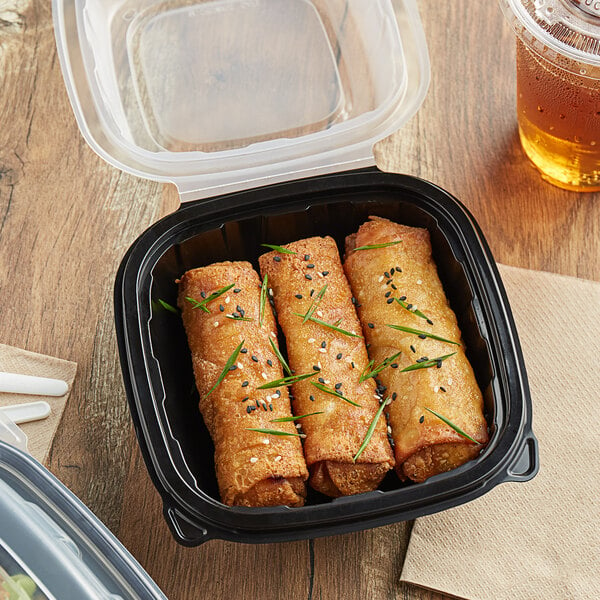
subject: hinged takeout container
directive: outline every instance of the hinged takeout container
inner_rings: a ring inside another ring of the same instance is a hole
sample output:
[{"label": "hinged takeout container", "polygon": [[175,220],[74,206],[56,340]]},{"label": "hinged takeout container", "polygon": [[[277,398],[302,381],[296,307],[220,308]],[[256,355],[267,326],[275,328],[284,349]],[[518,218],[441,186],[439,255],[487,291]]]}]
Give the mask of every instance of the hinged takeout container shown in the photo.
[{"label": "hinged takeout container", "polygon": [[[406,175],[383,174],[373,167],[373,143],[400,128],[422,103],[429,80],[428,56],[414,0],[192,0],[117,2],[102,0],[53,0],[59,54],[74,111],[85,138],[98,153],[119,168],[146,177],[175,183],[186,205],[149,228],[126,252],[115,285],[115,320],[126,391],[140,446],[153,481],[163,499],[165,516],[177,541],[191,546],[213,537],[245,542],[281,541],[341,533],[408,519],[461,504],[480,495],[502,481],[531,479],[537,469],[537,446],[531,430],[531,405],[522,355],[507,300],[491,254],[478,226],[460,202],[433,184]],[[250,260],[256,266],[261,243],[280,244],[312,235],[331,235],[339,244],[372,214],[429,229],[440,275],[460,325],[485,403],[492,440],[477,460],[420,484],[402,484],[391,474],[376,492],[332,500],[310,491],[306,507],[241,508],[224,506],[219,500],[214,472],[212,443],[198,411],[191,362],[181,320],[158,304],[158,300],[176,304],[176,279],[188,269],[222,260]]]}]

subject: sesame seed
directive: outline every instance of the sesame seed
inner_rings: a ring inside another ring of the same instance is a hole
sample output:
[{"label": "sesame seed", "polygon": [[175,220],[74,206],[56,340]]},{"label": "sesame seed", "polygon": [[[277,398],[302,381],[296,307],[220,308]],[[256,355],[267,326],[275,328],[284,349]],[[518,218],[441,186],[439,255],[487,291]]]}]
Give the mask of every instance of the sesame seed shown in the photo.
[{"label": "sesame seed", "polygon": [[439,387],[440,391],[445,392],[446,392],[446,389],[442,386]]},{"label": "sesame seed", "polygon": [[392,369],[394,369],[398,368],[398,364],[397,363],[393,363],[390,365]]},{"label": "sesame seed", "polygon": [[278,462],[282,460],[282,456],[279,455],[274,458],[274,461]]},{"label": "sesame seed", "polygon": [[404,295],[402,296],[400,296],[399,300],[402,301],[406,301],[407,297]]},{"label": "sesame seed", "polygon": [[261,375],[264,380],[267,380],[268,378],[269,377],[265,374],[267,373],[262,372]]},{"label": "sesame seed", "polygon": [[435,392],[433,393],[438,393],[439,389],[439,386],[434,386],[433,391]]},{"label": "sesame seed", "polygon": [[351,366],[353,370],[355,367],[355,363],[353,362],[351,362]]},{"label": "sesame seed", "polygon": [[318,351],[321,353],[327,353],[327,349],[325,348],[318,348]]},{"label": "sesame seed", "polygon": [[240,353],[245,354],[249,351],[248,350],[247,348],[242,348],[240,351]]},{"label": "sesame seed", "polygon": [[260,402],[257,398],[256,402],[255,400],[256,408],[259,408],[260,406]]},{"label": "sesame seed", "polygon": [[200,294],[203,299],[207,298],[206,297],[206,292],[202,291],[201,292]]},{"label": "sesame seed", "polygon": [[258,462],[258,458],[256,457],[251,457],[250,460],[250,462],[254,464],[254,463]]},{"label": "sesame seed", "polygon": [[413,353],[416,353],[416,349],[415,349],[414,345],[410,345],[410,348]]},{"label": "sesame seed", "polygon": [[388,425],[387,427],[387,431],[390,435],[392,433],[392,429],[391,426]]},{"label": "sesame seed", "polygon": [[342,357],[343,356],[342,353],[338,353],[336,357],[337,360],[340,360]]},{"label": "sesame seed", "polygon": [[385,297],[388,298],[389,298],[392,292],[391,291],[387,291],[385,294]]},{"label": "sesame seed", "polygon": [[263,410],[267,411],[268,410],[268,406],[266,402],[262,402],[262,406]]},{"label": "sesame seed", "polygon": [[322,341],[321,344],[321,348],[325,348],[326,346],[326,341]]},{"label": "sesame seed", "polygon": [[326,270],[322,272],[323,277],[324,276],[327,276],[330,272]]},{"label": "sesame seed", "polygon": [[356,304],[357,302],[356,298],[354,297],[352,297],[351,300],[353,304]]},{"label": "sesame seed", "polygon": [[311,264],[307,264],[306,267],[310,269],[312,269],[316,266],[314,264],[310,263]]},{"label": "sesame seed", "polygon": [[427,336],[423,334],[418,335],[419,338],[424,340],[424,338],[425,340]]},{"label": "sesame seed", "polygon": [[372,329],[376,326],[372,323],[368,323],[368,327]]},{"label": "sesame seed", "polygon": [[392,303],[393,303],[394,299],[395,298],[388,298],[386,302],[388,305]]},{"label": "sesame seed", "polygon": [[317,312],[317,316],[322,317],[323,317],[323,312],[319,310]]},{"label": "sesame seed", "polygon": [[402,269],[398,266],[395,267],[397,272],[402,272]]},{"label": "sesame seed", "polygon": [[240,292],[241,292],[241,288],[234,288],[233,291],[233,293],[237,293],[236,294]]},{"label": "sesame seed", "polygon": [[269,366],[273,366],[273,363],[271,359],[267,359],[267,361],[266,361]]},{"label": "sesame seed", "polygon": [[317,365],[313,365],[313,367],[312,367],[314,371],[318,371],[317,372],[321,370],[319,366]]},{"label": "sesame seed", "polygon": [[231,297],[227,296],[224,301],[226,303],[224,304],[229,304],[230,300],[230,298]]},{"label": "sesame seed", "polygon": [[236,308],[236,309],[239,313],[243,315],[243,309],[239,306],[241,305],[237,305]]},{"label": "sesame seed", "polygon": [[247,402],[245,401],[249,400],[249,396],[247,396],[243,398],[242,401],[243,402]]},{"label": "sesame seed", "polygon": [[381,275],[378,279],[378,283],[379,281],[380,283],[383,282],[384,278],[383,274],[382,277]]},{"label": "sesame seed", "polygon": [[316,341],[315,338],[310,338],[306,341],[310,344],[314,343]]},{"label": "sesame seed", "polygon": [[273,289],[271,288],[268,289],[268,293],[272,298],[273,294]]},{"label": "sesame seed", "polygon": [[314,401],[315,399],[313,395],[310,395],[309,398],[311,401]]},{"label": "sesame seed", "polygon": [[312,280],[312,276],[309,274],[305,274],[305,278],[308,280]]},{"label": "sesame seed", "polygon": [[246,387],[250,384],[249,383],[248,381],[244,381],[243,383],[242,381],[241,387]]},{"label": "sesame seed", "polygon": [[312,297],[314,293],[314,289],[311,289],[310,292],[310,297]]},{"label": "sesame seed", "polygon": [[260,360],[254,355],[251,356],[252,361],[257,362]]},{"label": "sesame seed", "polygon": [[281,257],[277,256],[274,256],[273,259],[276,262],[281,262]]},{"label": "sesame seed", "polygon": [[325,382],[324,378],[320,377],[319,376],[318,380],[321,384],[325,384]]},{"label": "sesame seed", "polygon": [[263,444],[268,445],[270,444],[270,440],[267,438],[263,439],[262,442]]},{"label": "sesame seed", "polygon": [[269,403],[269,411],[273,412],[271,411],[273,411],[273,404],[271,403]]},{"label": "sesame seed", "polygon": [[301,294],[297,294],[296,293],[295,298],[300,299],[304,298],[303,297]]},{"label": "sesame seed", "polygon": [[433,325],[433,321],[430,319],[426,319],[426,322],[431,325]]},{"label": "sesame seed", "polygon": [[392,283],[392,279],[388,279],[386,282],[386,285],[390,285]]},{"label": "sesame seed", "polygon": [[239,362],[238,361],[237,366],[239,369],[243,369],[243,364]]},{"label": "sesame seed", "polygon": [[220,303],[219,308],[220,312],[224,312],[224,310],[225,310],[223,305],[221,304]]},{"label": "sesame seed", "polygon": [[386,271],[384,274],[385,278],[388,279],[390,278],[390,273]]},{"label": "sesame seed", "polygon": [[334,387],[335,387],[336,390],[338,390],[342,387],[342,383],[336,383]]},{"label": "sesame seed", "polygon": [[423,423],[424,421],[424,415],[421,415],[421,416],[419,420],[420,423]]},{"label": "sesame seed", "polygon": [[215,328],[219,326],[219,322],[218,321],[214,321],[213,325]]},{"label": "sesame seed", "polygon": [[394,392],[392,393],[392,397],[391,397],[393,401],[396,400],[397,396],[397,394],[398,393]]},{"label": "sesame seed", "polygon": [[417,285],[421,285],[422,284],[422,280],[421,279],[417,279],[416,283]]},{"label": "sesame seed", "polygon": [[253,411],[254,407],[252,406],[247,406],[246,409],[247,414],[249,414]]},{"label": "sesame seed", "polygon": [[393,284],[391,286],[393,290],[397,290],[397,286]]},{"label": "sesame seed", "polygon": [[453,381],[454,380],[450,377],[449,376],[447,383],[449,384],[447,385],[452,385]]},{"label": "sesame seed", "polygon": [[306,261],[310,260],[310,256],[309,254],[305,254],[304,256],[304,260]]},{"label": "sesame seed", "polygon": [[392,267],[390,270],[390,275],[393,275],[395,271],[396,270]]}]

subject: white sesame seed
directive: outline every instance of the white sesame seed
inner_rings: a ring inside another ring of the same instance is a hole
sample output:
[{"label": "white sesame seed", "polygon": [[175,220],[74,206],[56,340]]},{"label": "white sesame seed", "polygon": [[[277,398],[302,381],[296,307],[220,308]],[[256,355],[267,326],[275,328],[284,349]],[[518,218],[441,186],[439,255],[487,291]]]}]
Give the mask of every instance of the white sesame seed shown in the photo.
[{"label": "white sesame seed", "polygon": [[218,327],[219,326],[219,322],[218,321],[214,321],[213,325],[214,327]]},{"label": "white sesame seed", "polygon": [[266,438],[262,440],[262,442],[264,445],[268,445],[270,444],[270,440],[267,438]]},{"label": "white sesame seed", "polygon": [[323,317],[323,312],[319,310],[317,312],[317,316],[322,317]]},{"label": "white sesame seed", "polygon": [[449,377],[448,380],[448,385],[452,385],[453,381],[452,377]]},{"label": "white sesame seed", "polygon": [[264,380],[267,380],[268,378],[267,374],[264,372],[262,372],[261,375]]},{"label": "white sesame seed", "polygon": [[325,276],[321,273],[323,272],[318,271],[317,274],[317,275],[322,278]]},{"label": "white sesame seed", "polygon": [[326,353],[327,351],[327,349],[325,348],[318,348],[318,351],[321,353]]},{"label": "white sesame seed", "polygon": [[315,338],[310,338],[307,340],[309,344],[313,344],[316,341]]},{"label": "white sesame seed", "polygon": [[379,399],[379,395],[376,393],[375,392],[374,397],[375,399]]},{"label": "white sesame seed", "polygon": [[239,363],[238,361],[237,366],[239,369],[243,369],[243,365],[240,361]]},{"label": "white sesame seed", "polygon": [[383,275],[379,277],[378,282],[382,282],[384,280],[384,276]]},{"label": "white sesame seed", "polygon": [[276,338],[277,336],[275,332],[271,331],[270,334],[273,338]]},{"label": "white sesame seed", "polygon": [[322,369],[322,365],[320,361],[319,362],[318,360],[317,365],[320,369]]},{"label": "white sesame seed", "polygon": [[330,383],[330,381],[329,380],[325,380],[325,385],[329,385]]},{"label": "white sesame seed", "polygon": [[267,396],[266,397],[266,402],[270,402],[272,398],[272,397],[273,396],[269,395]]},{"label": "white sesame seed", "polygon": [[435,392],[433,393],[438,393],[439,391],[439,386],[434,386],[433,391]]},{"label": "white sesame seed", "polygon": [[226,303],[224,304],[229,304],[230,302],[230,298],[231,297],[227,296],[224,301]]},{"label": "white sesame seed", "polygon": [[422,284],[422,280],[421,279],[417,279],[416,284],[420,285]]},{"label": "white sesame seed", "polygon": [[251,457],[250,460],[251,463],[255,463],[258,462],[258,458],[256,457]]},{"label": "white sesame seed", "polygon": [[280,455],[279,455],[274,458],[274,461],[278,462],[282,460],[282,456]]},{"label": "white sesame seed", "polygon": [[387,428],[387,432],[391,434],[392,433],[392,429],[391,426],[388,425]]},{"label": "white sesame seed", "polygon": [[273,290],[274,289],[270,288],[268,290],[269,295],[272,296],[273,296]]}]

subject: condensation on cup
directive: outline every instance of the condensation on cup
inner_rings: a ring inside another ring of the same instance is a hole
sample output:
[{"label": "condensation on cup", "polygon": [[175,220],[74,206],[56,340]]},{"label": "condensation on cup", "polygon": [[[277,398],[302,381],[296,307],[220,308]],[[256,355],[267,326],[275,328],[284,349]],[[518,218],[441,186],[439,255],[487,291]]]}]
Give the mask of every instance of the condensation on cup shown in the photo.
[{"label": "condensation on cup", "polygon": [[517,117],[521,143],[526,154],[547,181],[562,188],[578,191],[600,191],[600,0],[500,0],[501,8],[517,34]]}]

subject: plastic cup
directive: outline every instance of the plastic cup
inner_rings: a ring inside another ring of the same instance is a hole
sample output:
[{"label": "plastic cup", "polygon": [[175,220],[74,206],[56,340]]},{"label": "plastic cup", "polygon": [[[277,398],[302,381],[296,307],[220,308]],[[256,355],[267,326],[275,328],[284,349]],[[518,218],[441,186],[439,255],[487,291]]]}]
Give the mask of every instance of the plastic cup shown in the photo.
[{"label": "plastic cup", "polygon": [[526,155],[540,172],[543,179],[559,187],[576,191],[600,191],[600,0],[499,0],[503,11],[517,34],[517,117],[521,143]]}]

